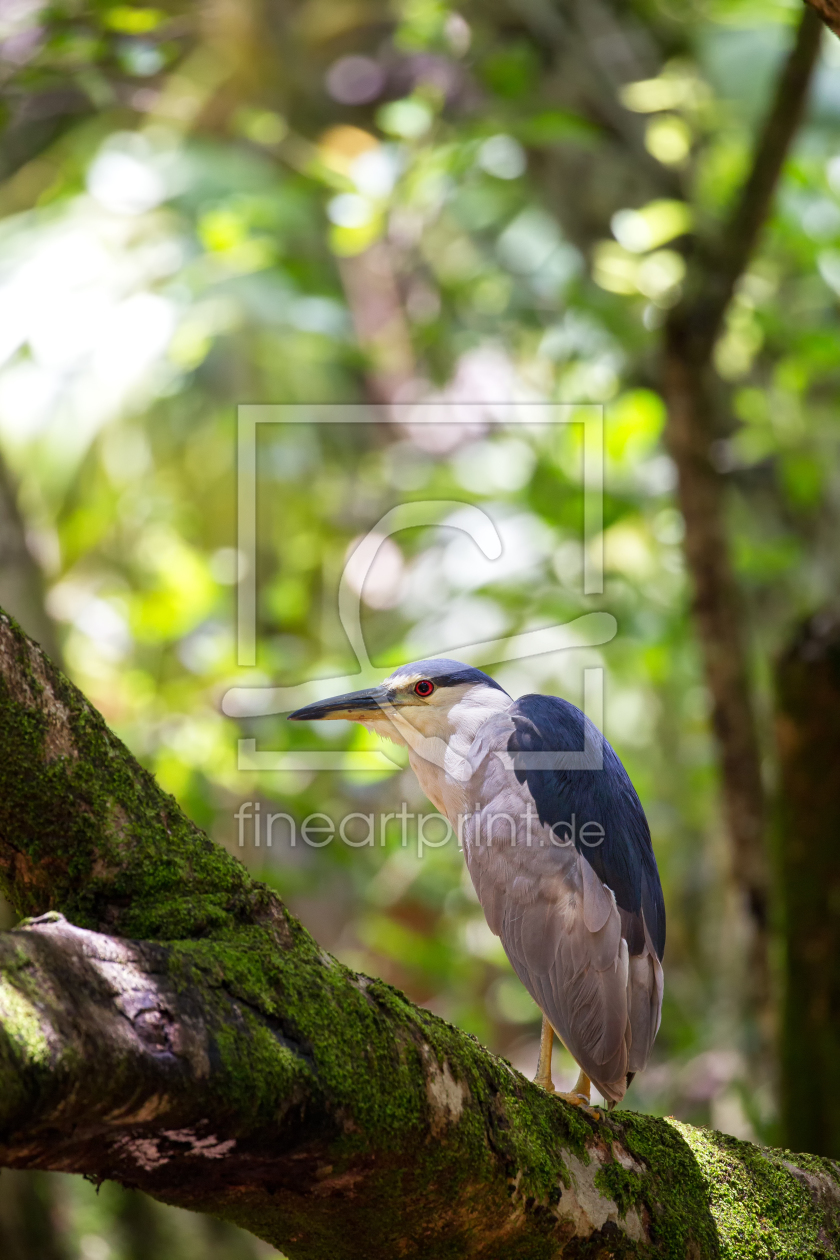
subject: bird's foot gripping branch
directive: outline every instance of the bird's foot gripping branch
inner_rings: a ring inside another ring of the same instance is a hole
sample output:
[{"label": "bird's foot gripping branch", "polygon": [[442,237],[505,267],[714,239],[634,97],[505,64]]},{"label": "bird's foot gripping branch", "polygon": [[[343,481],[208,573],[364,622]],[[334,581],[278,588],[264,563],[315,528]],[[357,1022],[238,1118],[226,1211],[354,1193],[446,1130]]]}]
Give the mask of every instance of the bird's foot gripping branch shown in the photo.
[{"label": "bird's foot gripping branch", "polygon": [[720,1255],[840,1256],[840,1177],[831,1161],[772,1152],[665,1120],[568,1106],[536,1087],[471,1039],[377,980],[354,974],[323,952],[273,895],[191,824],[106,727],[100,716],[7,616],[0,618],[0,860],[4,889],[23,921],[0,939],[0,1163],[116,1179],[165,1201],[229,1218],[295,1257],[518,1257],[591,1256],[712,1257]]}]

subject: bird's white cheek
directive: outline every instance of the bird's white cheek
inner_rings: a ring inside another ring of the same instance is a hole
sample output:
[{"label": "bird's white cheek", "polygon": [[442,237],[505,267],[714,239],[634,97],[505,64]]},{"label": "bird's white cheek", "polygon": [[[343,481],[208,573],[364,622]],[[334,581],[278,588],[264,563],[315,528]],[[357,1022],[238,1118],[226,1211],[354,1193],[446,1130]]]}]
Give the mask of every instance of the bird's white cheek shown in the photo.
[{"label": "bird's white cheek", "polygon": [[446,712],[437,709],[433,705],[413,707],[405,711],[407,718],[421,733],[428,737],[441,735],[446,729]]},{"label": "bird's white cheek", "polygon": [[439,739],[446,740],[449,733],[446,711],[439,711],[432,707],[410,706],[399,711],[399,725],[403,732],[406,739],[410,741],[413,734],[417,736],[418,740]]},{"label": "bird's white cheek", "polygon": [[378,717],[360,722],[364,727],[379,736],[401,746],[406,746],[407,742],[403,734],[391,720],[383,717]]}]

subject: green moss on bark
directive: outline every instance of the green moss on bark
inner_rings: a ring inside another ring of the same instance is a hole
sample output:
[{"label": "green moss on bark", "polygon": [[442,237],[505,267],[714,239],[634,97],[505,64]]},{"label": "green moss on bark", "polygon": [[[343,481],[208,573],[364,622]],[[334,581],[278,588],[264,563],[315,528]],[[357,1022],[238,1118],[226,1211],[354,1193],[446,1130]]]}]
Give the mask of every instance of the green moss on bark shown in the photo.
[{"label": "green moss on bark", "polygon": [[21,917],[59,908],[77,924],[140,939],[179,939],[218,935],[236,922],[252,918],[254,886],[243,867],[201,832],[130,754],[80,693],[5,614],[0,614],[0,884]]},{"label": "green moss on bark", "polygon": [[725,1260],[769,1258],[776,1260],[820,1260],[840,1254],[840,1176],[837,1165],[826,1159],[753,1145],[719,1133],[670,1121],[692,1151],[707,1188],[710,1206],[719,1232],[721,1255]]},{"label": "green moss on bark", "polygon": [[595,1184],[602,1194],[616,1203],[620,1217],[624,1218],[630,1208],[645,1203],[645,1179],[634,1171],[626,1169],[619,1163],[615,1162],[604,1166],[598,1169],[595,1176]]}]

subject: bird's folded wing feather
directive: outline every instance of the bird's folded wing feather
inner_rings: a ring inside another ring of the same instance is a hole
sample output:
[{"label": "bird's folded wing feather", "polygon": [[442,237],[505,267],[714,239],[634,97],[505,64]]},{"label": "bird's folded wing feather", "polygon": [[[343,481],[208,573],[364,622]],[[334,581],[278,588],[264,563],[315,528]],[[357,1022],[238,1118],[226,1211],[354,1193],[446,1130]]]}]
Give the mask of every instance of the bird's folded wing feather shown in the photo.
[{"label": "bird's folded wing feather", "polygon": [[606,1097],[619,1101],[626,1090],[626,1076],[644,1066],[657,1030],[662,997],[662,968],[645,927],[643,952],[631,956],[621,930],[623,918],[614,894],[573,844],[560,844],[534,814],[533,796],[500,753],[507,753],[514,724],[508,714],[500,714],[483,725],[469,753],[473,771],[469,795],[483,806],[470,817],[464,831],[468,868],[491,930],[499,935],[512,966],[571,1053]]}]

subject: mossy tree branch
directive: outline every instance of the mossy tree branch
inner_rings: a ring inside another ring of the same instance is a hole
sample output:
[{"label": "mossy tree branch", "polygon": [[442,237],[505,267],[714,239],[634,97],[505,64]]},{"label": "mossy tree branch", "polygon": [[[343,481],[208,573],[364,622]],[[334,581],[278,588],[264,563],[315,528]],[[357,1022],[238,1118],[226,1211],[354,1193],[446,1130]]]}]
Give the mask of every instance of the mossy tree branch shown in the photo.
[{"label": "mossy tree branch", "polygon": [[710,1257],[741,1254],[739,1239],[754,1239],[776,1256],[840,1256],[840,1175],[831,1161],[777,1154],[661,1119],[571,1107],[541,1091],[476,1042],[383,983],[351,972],[324,953],[272,894],[192,825],[110,732],[98,714],[9,618],[0,614],[0,867],[8,897],[29,920],[0,937],[0,1165],[60,1170],[140,1188],[160,1200],[231,1219],[295,1257],[325,1258],[593,1256]]}]

